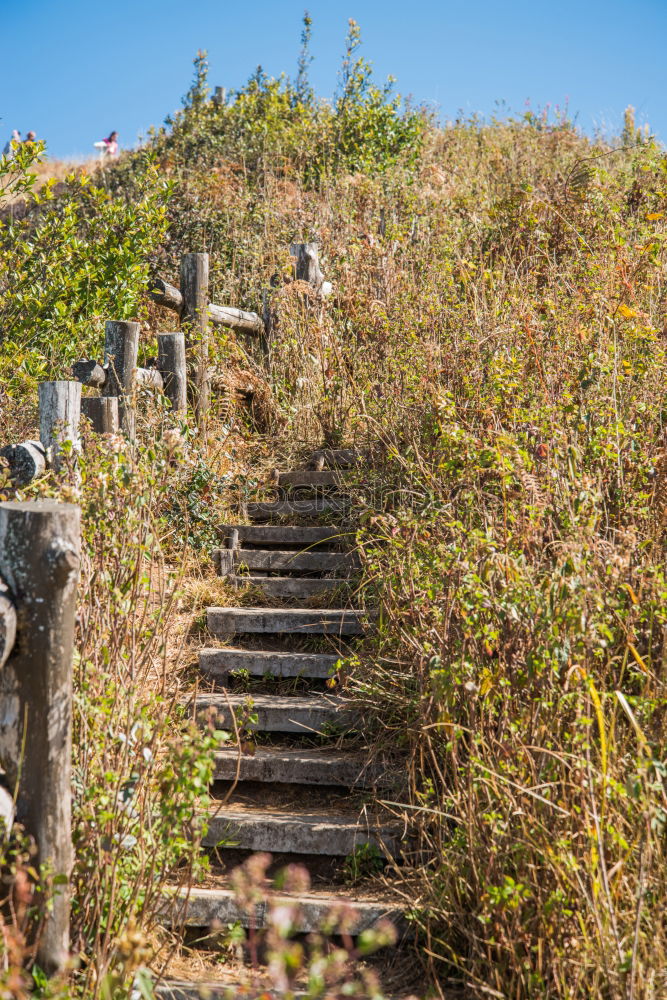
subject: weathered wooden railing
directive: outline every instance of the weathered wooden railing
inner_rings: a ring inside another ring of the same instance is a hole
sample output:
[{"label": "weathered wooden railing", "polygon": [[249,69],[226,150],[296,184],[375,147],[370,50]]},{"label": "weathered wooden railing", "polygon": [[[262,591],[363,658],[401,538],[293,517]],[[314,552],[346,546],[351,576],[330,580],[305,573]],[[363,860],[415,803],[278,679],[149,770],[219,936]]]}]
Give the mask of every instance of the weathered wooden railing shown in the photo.
[{"label": "weathered wooden railing", "polygon": [[49,465],[59,471],[63,463],[63,442],[70,441],[74,452],[79,451],[79,431],[81,400],[81,384],[73,381],[42,382],[38,387],[39,403],[40,441],[30,440],[0,448],[0,456],[6,463],[11,480],[15,486],[24,486],[43,473]]},{"label": "weathered wooden railing", "polygon": [[[271,312],[268,289],[263,294],[263,315],[229,306],[221,306],[209,301],[209,256],[205,253],[184,254],[181,262],[180,289],[160,277],[156,278],[149,287],[149,295],[157,304],[178,313],[186,336],[186,346],[196,357],[195,394],[195,406],[198,416],[208,409],[210,386],[208,347],[208,323],[260,338],[263,349],[267,351],[271,322]],[[291,244],[290,252],[295,258],[295,278],[309,284],[319,296],[326,297],[332,292],[332,285],[324,279],[319,263],[317,242]]]},{"label": "weathered wooden railing", "polygon": [[100,391],[101,397],[85,397],[82,403],[82,413],[91,421],[94,430],[100,433],[116,432],[120,428],[132,439],[135,434],[134,392],[137,387],[163,391],[171,403],[172,411],[179,412],[186,409],[186,366],[184,333],[179,332],[158,334],[158,354],[152,367],[137,367],[140,325],[134,322],[108,321],[105,327],[104,362],[100,363],[94,360],[80,360],[71,367],[75,378],[82,384]]},{"label": "weathered wooden railing", "polygon": [[[134,434],[134,414],[131,405],[132,392],[136,386],[163,390],[171,402],[173,411],[186,410],[187,363],[185,355],[189,352],[192,359],[195,411],[199,422],[203,420],[208,410],[210,397],[209,340],[209,322],[254,335],[263,335],[265,323],[257,314],[230,307],[219,306],[208,302],[209,272],[209,256],[205,253],[184,254],[181,264],[181,285],[180,289],[160,279],[154,281],[148,291],[153,301],[178,313],[183,331],[158,334],[158,354],[153,367],[141,368],[137,366],[140,327],[138,323],[114,321],[107,322],[105,330],[104,361],[84,359],[73,364],[73,376],[84,385],[100,390],[102,398],[118,399],[120,426],[131,438]],[[83,413],[92,421],[94,429],[100,432],[115,430],[113,408],[93,398],[83,400]]]},{"label": "weathered wooden railing", "polygon": [[152,283],[148,291],[155,302],[179,314],[180,322],[186,336],[186,347],[195,359],[194,396],[196,417],[200,423],[205,419],[210,399],[209,348],[209,322],[248,334],[264,336],[264,322],[257,314],[230,307],[219,306],[209,302],[209,255],[205,253],[188,253],[181,258],[180,289],[159,278]]},{"label": "weathered wooden railing", "polygon": [[73,858],[71,824],[72,659],[80,549],[80,509],[76,506],[51,500],[0,503],[0,757],[5,783],[0,798],[0,814],[9,828],[15,818],[36,842],[40,866],[51,889],[39,940],[37,961],[49,974],[63,968],[69,959],[70,876]]},{"label": "weathered wooden railing", "polygon": [[[75,451],[79,449],[79,420],[82,413],[97,433],[115,433],[120,429],[132,440],[135,435],[135,389],[142,388],[164,392],[174,412],[181,413],[187,410],[188,350],[193,361],[191,368],[194,374],[193,399],[198,420],[204,420],[209,405],[211,386],[216,384],[215,374],[209,369],[208,324],[212,323],[261,338],[265,346],[271,312],[266,295],[263,320],[256,313],[209,302],[209,258],[207,253],[189,253],[182,257],[180,289],[159,278],[150,285],[149,294],[155,302],[178,313],[184,330],[157,334],[157,356],[149,367],[138,367],[140,324],[127,321],[108,321],[105,325],[104,360],[82,359],[72,366],[74,381],[45,382],[39,388],[40,416],[40,440],[29,440],[0,448],[0,458],[5,460],[14,486],[24,486],[51,467],[58,471],[62,464],[60,441],[71,440]],[[320,298],[331,293],[331,284],[325,281],[319,264],[317,243],[293,243],[289,249],[295,260],[295,278],[311,286]],[[81,396],[81,385],[100,391],[98,396]]]},{"label": "weathered wooden railing", "polygon": [[[264,329],[264,320],[256,313],[227,306],[220,306],[209,302],[208,307],[208,320],[216,325],[222,326],[251,335],[261,335]],[[177,312],[181,313],[183,309],[183,296],[179,289],[159,278],[152,283],[149,292],[150,297],[158,304]],[[206,255],[189,255],[193,256],[208,256]]]}]

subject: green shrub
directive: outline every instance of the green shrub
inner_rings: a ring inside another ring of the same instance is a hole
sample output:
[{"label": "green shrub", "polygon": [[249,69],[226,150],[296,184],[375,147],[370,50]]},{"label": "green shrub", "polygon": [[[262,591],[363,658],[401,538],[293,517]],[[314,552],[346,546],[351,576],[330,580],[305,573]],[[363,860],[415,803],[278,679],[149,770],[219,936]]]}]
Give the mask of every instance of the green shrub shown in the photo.
[{"label": "green shrub", "polygon": [[380,174],[399,161],[414,166],[419,155],[426,121],[423,112],[404,107],[400,97],[392,95],[393,81],[380,88],[373,83],[371,66],[356,53],[362,41],[357,23],[351,20],[342,67],[340,92],[333,105],[317,99],[307,81],[310,18],[306,14],[302,50],[295,84],[284,75],[277,79],[268,78],[260,66],[241,90],[231,93],[225,104],[216,104],[208,100],[206,53],[199,53],[195,61],[195,79],[184,101],[185,109],[167,120],[167,128],[153,138],[155,149],[165,162],[202,166],[228,159],[256,180],[266,170],[282,169],[287,176],[295,172],[308,184],[316,185],[341,172]]},{"label": "green shrub", "polygon": [[[20,178],[11,181],[14,192],[20,187],[28,200],[27,213],[15,218],[8,214],[0,222],[0,326],[1,334],[0,373],[4,392],[12,397],[35,393],[38,381],[69,377],[69,365],[82,356],[100,357],[104,320],[135,318],[140,312],[149,273],[149,263],[165,233],[165,201],[168,190],[149,157],[139,156],[142,167],[131,201],[123,197],[113,197],[86,174],[71,175],[57,189],[52,181],[31,195],[33,184],[26,155],[19,162]],[[0,182],[18,167],[16,161],[0,163]]]}]

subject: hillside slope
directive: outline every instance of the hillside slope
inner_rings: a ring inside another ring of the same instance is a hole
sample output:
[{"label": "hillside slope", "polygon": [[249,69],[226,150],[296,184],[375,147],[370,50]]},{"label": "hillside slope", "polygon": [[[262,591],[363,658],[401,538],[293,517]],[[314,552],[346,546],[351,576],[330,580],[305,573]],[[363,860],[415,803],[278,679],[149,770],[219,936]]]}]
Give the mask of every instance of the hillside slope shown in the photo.
[{"label": "hillside slope", "polygon": [[[667,991],[665,793],[667,583],[665,572],[666,483],[665,224],[667,157],[659,145],[636,135],[630,120],[618,142],[590,141],[568,121],[530,113],[500,122],[459,121],[442,128],[374,86],[352,38],[341,98],[334,108],[318,102],[307,86],[256,76],[224,105],[209,101],[202,59],[184,111],[138,153],[128,154],[96,186],[72,180],[69,193],[36,207],[17,231],[0,231],[4,390],[17,399],[47,370],[64,376],[72,359],[99,342],[101,320],[111,315],[141,317],[147,334],[169,328],[170,318],[148,303],[144,291],[151,273],[175,281],[182,252],[209,251],[214,301],[262,312],[262,290],[270,289],[274,320],[270,352],[218,333],[211,350],[216,362],[260,365],[284,419],[279,436],[236,414],[250,490],[273,459],[323,444],[381,445],[385,461],[356,486],[366,597],[382,609],[378,633],[357,650],[347,687],[365,706],[379,750],[400,747],[410,757],[403,798],[391,806],[419,839],[422,863],[391,881],[413,909],[420,959],[436,992],[456,983],[471,997],[655,998]],[[316,239],[332,296],[312,303],[292,279],[291,242]],[[64,228],[82,239],[66,256],[48,257],[54,233]],[[17,402],[10,421],[30,423],[29,407]],[[9,281],[10,242],[19,277]],[[220,425],[212,422],[207,447],[213,450]]]}]

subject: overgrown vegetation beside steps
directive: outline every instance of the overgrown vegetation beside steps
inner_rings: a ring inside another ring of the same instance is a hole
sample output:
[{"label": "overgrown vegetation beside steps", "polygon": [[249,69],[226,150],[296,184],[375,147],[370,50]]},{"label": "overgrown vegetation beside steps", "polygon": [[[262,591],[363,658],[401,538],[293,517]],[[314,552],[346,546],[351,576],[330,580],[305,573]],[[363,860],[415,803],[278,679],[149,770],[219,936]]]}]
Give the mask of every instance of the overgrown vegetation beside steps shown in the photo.
[{"label": "overgrown vegetation beside steps", "polygon": [[[287,423],[278,441],[253,438],[236,413],[237,452],[229,465],[246,477],[245,488],[268,480],[274,446],[286,455],[321,444],[382,442],[387,459],[357,484],[367,600],[382,607],[380,634],[352,666],[352,686],[373,720],[378,746],[399,746],[410,756],[404,802],[391,807],[409,818],[424,856],[398,887],[412,910],[431,990],[442,993],[455,983],[470,997],[657,998],[665,992],[665,606],[665,209],[667,161],[662,147],[627,123],[623,139],[586,138],[563,116],[530,112],[500,121],[458,121],[441,128],[373,87],[352,29],[338,104],[317,103],[304,82],[272,81],[260,73],[222,106],[208,102],[203,59],[186,106],[167,129],[88,188],[34,207],[21,224],[0,225],[0,315],[17,317],[3,346],[4,394],[22,398],[2,420],[33,421],[27,390],[46,368],[59,375],[109,315],[147,316],[151,332],[172,322],[140,296],[151,266],[174,278],[182,250],[208,250],[213,256],[212,295],[260,311],[262,289],[271,285],[275,321],[266,369]],[[149,602],[141,633],[82,648],[81,765],[96,795],[82,803],[79,871],[96,889],[100,912],[86,903],[79,920],[101,947],[97,973],[113,972],[136,911],[131,891],[152,865],[107,847],[125,822],[122,790],[133,785],[128,739],[153,756],[138,761],[137,802],[155,786],[163,731],[142,703],[163,699],[156,717],[168,716],[170,670],[156,668],[159,623]],[[215,479],[216,503],[196,504],[190,490],[206,491],[208,471],[183,473],[175,501],[166,434],[141,456],[101,455],[81,488],[90,513],[91,603],[84,601],[84,636],[115,634],[131,600],[144,594],[140,551],[155,554],[160,537],[175,562],[186,534],[202,540],[231,494]],[[290,278],[289,243],[317,236],[332,297],[310,302]],[[228,433],[213,423],[198,447],[203,470]],[[175,760],[195,754],[205,779],[208,748],[191,742],[185,725]],[[216,333],[216,361],[256,350]],[[178,844],[168,839],[149,848],[156,869],[173,863]],[[185,531],[159,516],[175,502]],[[112,770],[110,814],[98,816]],[[10,284],[10,269],[18,259],[27,281]],[[93,531],[109,509],[108,534]],[[123,230],[122,252],[105,254]],[[106,910],[112,886],[121,909]],[[110,736],[93,732],[112,716]]]}]

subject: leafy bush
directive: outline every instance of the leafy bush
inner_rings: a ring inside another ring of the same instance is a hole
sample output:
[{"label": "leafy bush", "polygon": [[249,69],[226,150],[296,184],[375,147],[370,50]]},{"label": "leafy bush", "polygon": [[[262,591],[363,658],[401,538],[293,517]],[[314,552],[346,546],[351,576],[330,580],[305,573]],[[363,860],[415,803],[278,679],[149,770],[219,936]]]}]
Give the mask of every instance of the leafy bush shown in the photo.
[{"label": "leafy bush", "polygon": [[380,88],[372,82],[372,67],[356,53],[361,43],[359,26],[351,19],[342,67],[340,92],[333,106],[316,98],[308,83],[310,17],[304,16],[303,48],[296,83],[284,76],[270,80],[259,66],[242,90],[231,93],[225,104],[208,101],[206,53],[199,53],[195,61],[195,80],[185,99],[185,109],[167,120],[167,129],[154,138],[155,149],[167,163],[213,165],[222,159],[233,161],[255,178],[281,167],[288,176],[295,170],[311,185],[344,171],[380,174],[400,160],[410,165],[417,162],[425,125],[424,113],[402,106],[401,98],[392,94],[393,80]]},{"label": "leafy bush", "polygon": [[0,322],[1,336],[0,375],[5,393],[12,397],[35,392],[37,381],[67,377],[70,363],[87,354],[98,358],[103,340],[104,320],[133,318],[139,313],[149,274],[149,261],[165,234],[165,198],[168,192],[149,157],[140,156],[141,170],[130,201],[122,197],[112,198],[105,188],[84,173],[70,175],[58,188],[48,181],[37,194],[31,193],[34,177],[29,174],[31,160],[39,151],[22,152],[18,158],[0,160],[0,185],[8,183],[15,196],[20,189],[28,200],[18,213],[14,204],[0,221]]}]

